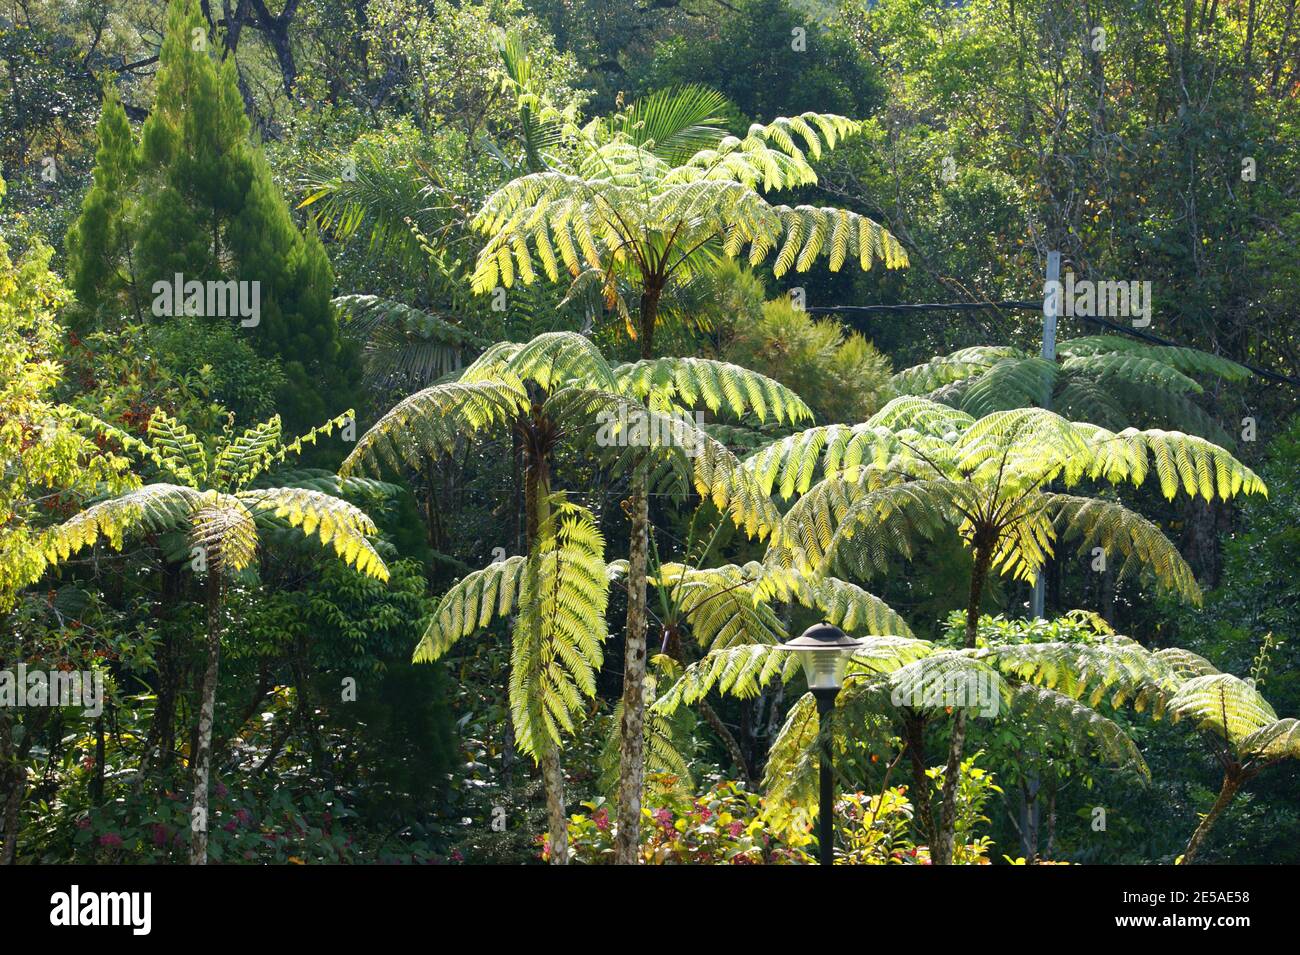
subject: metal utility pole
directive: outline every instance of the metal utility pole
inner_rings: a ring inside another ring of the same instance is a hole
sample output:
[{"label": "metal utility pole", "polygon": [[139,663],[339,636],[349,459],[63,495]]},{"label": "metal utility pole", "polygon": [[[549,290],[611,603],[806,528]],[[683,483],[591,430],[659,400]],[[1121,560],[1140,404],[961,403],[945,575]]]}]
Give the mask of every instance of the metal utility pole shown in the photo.
[{"label": "metal utility pole", "polygon": [[[1048,251],[1043,303],[1043,331],[1041,353],[1043,359],[1056,362],[1056,347],[1057,323],[1061,312],[1063,292],[1060,285],[1060,251]],[[1031,604],[1031,616],[1035,618],[1045,618],[1045,584],[1044,573],[1041,569],[1035,579]],[[1045,407],[1050,408],[1051,397],[1050,390],[1046,396]]]}]

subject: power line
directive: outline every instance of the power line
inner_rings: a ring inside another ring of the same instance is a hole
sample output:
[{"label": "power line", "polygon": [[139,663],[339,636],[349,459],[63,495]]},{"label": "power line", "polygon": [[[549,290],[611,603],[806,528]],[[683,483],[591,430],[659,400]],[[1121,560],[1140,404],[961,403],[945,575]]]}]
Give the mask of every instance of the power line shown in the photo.
[{"label": "power line", "polygon": [[[1044,304],[1040,301],[1005,300],[996,302],[970,302],[869,305],[811,306],[806,309],[811,314],[859,314],[988,310],[1010,310],[1031,311],[1041,313]],[[1152,344],[1168,347],[1191,347],[1141,330],[1118,324],[1097,316],[1075,315],[1081,320],[1095,324],[1114,332]],[[1276,382],[1300,387],[1300,378],[1272,371],[1246,362],[1237,361],[1244,367],[1263,378]]]}]

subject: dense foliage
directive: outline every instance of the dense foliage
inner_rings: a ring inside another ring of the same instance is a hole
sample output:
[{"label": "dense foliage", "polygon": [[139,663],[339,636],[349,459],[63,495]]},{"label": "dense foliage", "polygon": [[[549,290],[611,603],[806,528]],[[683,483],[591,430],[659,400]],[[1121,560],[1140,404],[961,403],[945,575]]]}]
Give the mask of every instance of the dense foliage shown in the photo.
[{"label": "dense foliage", "polygon": [[[1293,0],[1236,3],[865,0],[321,0],[312,4],[33,0],[0,10],[0,862],[812,864],[817,858],[818,761],[834,755],[839,864],[1299,862],[1300,352],[1300,27]],[[861,640],[833,710],[821,717],[796,659],[776,646],[822,620]],[[1071,286],[1053,350],[1041,347],[1043,279],[1053,250]],[[947,301],[981,308],[891,310]]]}]

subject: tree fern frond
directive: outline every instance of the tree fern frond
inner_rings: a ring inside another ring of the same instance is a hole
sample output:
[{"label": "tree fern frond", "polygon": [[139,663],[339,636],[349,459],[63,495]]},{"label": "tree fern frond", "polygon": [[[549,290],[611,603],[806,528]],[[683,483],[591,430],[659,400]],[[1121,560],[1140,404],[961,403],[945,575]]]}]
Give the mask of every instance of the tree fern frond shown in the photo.
[{"label": "tree fern frond", "polygon": [[258,537],[253,516],[249,508],[240,498],[208,491],[190,516],[190,546],[201,551],[209,573],[225,574],[242,571],[252,563],[256,555]]},{"label": "tree fern frond", "polygon": [[584,697],[595,696],[595,679],[603,661],[602,645],[606,635],[605,615],[609,584],[604,556],[604,540],[589,510],[564,502],[562,495],[552,495],[523,572],[518,618],[512,642],[512,663],[509,684],[510,707],[519,749],[537,759],[545,737],[558,744],[563,733],[574,733]]},{"label": "tree fern frond", "polygon": [[191,432],[161,408],[157,408],[148,420],[147,431],[150,442],[161,457],[169,473],[187,485],[197,486],[207,478],[207,457],[201,444]]},{"label": "tree fern frond", "polygon": [[897,394],[919,396],[951,383],[977,377],[1003,359],[1028,357],[1020,350],[1010,346],[975,346],[937,357],[895,373],[890,380]]},{"label": "tree fern frond", "polygon": [[812,413],[804,401],[789,388],[761,374],[730,363],[694,357],[668,357],[621,365],[613,369],[618,391],[629,394],[655,408],[673,406],[692,408],[702,405],[715,414],[724,411],[738,420],[752,412],[762,423],[770,418],[780,423],[812,419]]},{"label": "tree fern frond", "polygon": [[226,488],[237,488],[243,486],[270,466],[281,446],[282,436],[280,419],[277,415],[246,430],[221,447],[214,458],[212,473],[219,485]]},{"label": "tree fern frond", "polygon": [[494,563],[461,579],[442,596],[413,655],[413,662],[433,662],[440,658],[458,641],[490,625],[494,619],[504,619],[515,610],[526,560],[524,556],[514,556]]},{"label": "tree fern frond", "polygon": [[46,561],[51,564],[67,560],[71,555],[103,538],[116,550],[122,549],[124,535],[138,531],[157,531],[172,530],[186,525],[190,515],[203,501],[203,493],[185,485],[151,484],[90,506],[62,524],[48,528],[44,533],[42,548]]},{"label": "tree fern frond", "polygon": [[519,382],[500,378],[495,380],[450,383],[431,387],[411,395],[394,406],[359,439],[356,446],[340,468],[340,474],[346,477],[365,469],[377,472],[381,463],[397,468],[405,464],[419,467],[425,460],[448,454],[461,436],[503,426],[527,406],[527,394]]},{"label": "tree fern frond", "polygon": [[1201,590],[1190,567],[1174,545],[1151,521],[1114,501],[1049,493],[1042,496],[1055,513],[1057,533],[1061,538],[1078,537],[1081,541],[1079,553],[1086,554],[1099,545],[1108,557],[1122,556],[1125,560],[1119,565],[1117,579],[1121,580],[1128,576],[1149,573],[1158,586],[1196,604],[1202,602]]},{"label": "tree fern frond", "polygon": [[332,546],[337,556],[358,571],[383,581],[388,579],[388,569],[368,539],[377,533],[377,527],[365,512],[344,500],[309,488],[297,487],[281,487],[242,491],[235,498],[254,515],[265,512],[297,529],[305,536],[318,538],[321,543]]},{"label": "tree fern frond", "polygon": [[1214,673],[1191,678],[1182,683],[1167,702],[1166,710],[1174,720],[1187,719],[1194,721],[1198,729],[1215,733],[1240,750],[1242,743],[1258,731],[1278,721],[1276,712],[1251,684],[1231,674]]},{"label": "tree fern frond", "polygon": [[1117,767],[1134,770],[1144,781],[1151,778],[1150,769],[1130,736],[1118,724],[1070,696],[1042,687],[1031,685],[1021,685],[1015,688],[1012,700],[1013,712],[1034,727],[1055,730],[1072,741],[1085,742],[1105,761]]},{"label": "tree fern frond", "polygon": [[1237,363],[1213,354],[1185,347],[1151,345],[1120,336],[1100,335],[1061,340],[1058,345],[1058,353],[1067,357],[1080,357],[1112,353],[1117,353],[1149,358],[1174,368],[1187,375],[1208,374],[1232,381],[1244,380],[1251,375],[1250,370]]}]

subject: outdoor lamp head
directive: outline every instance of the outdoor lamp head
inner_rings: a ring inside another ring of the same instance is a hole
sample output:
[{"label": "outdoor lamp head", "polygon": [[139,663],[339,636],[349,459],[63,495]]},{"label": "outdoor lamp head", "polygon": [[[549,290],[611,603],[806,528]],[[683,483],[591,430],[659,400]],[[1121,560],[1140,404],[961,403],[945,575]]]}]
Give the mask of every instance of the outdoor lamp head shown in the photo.
[{"label": "outdoor lamp head", "polygon": [[780,648],[797,653],[803,666],[810,690],[837,690],[842,686],[849,661],[861,644],[859,640],[849,637],[840,629],[829,624],[821,623],[808,628],[803,634],[782,644]]}]

